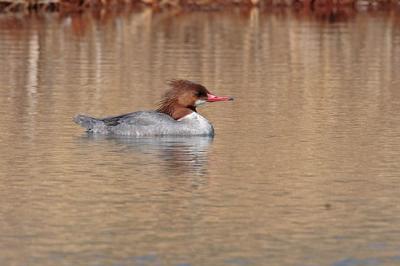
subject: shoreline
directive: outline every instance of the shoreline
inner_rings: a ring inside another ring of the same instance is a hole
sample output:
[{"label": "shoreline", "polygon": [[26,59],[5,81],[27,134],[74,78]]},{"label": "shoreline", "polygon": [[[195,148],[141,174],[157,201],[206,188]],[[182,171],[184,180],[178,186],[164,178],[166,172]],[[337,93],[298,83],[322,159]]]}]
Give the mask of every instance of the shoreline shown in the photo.
[{"label": "shoreline", "polygon": [[400,0],[188,0],[99,0],[0,0],[0,13],[15,13],[58,12],[62,13],[77,12],[81,12],[93,10],[113,9],[114,10],[129,8],[134,9],[145,9],[149,8],[156,11],[171,10],[177,10],[185,12],[198,11],[220,11],[234,7],[245,8],[259,8],[263,9],[280,8],[290,8],[314,10],[322,8],[325,9],[351,8],[355,10],[366,10],[387,9],[400,10]]}]

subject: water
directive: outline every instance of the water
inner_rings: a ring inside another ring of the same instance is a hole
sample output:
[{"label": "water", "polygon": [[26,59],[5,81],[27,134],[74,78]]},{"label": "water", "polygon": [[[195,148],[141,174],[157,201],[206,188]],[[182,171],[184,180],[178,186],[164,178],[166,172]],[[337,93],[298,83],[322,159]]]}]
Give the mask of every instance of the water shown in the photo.
[{"label": "water", "polygon": [[[2,16],[0,26],[0,123],[2,129],[0,135],[0,265],[321,265],[344,266],[400,264],[400,118],[400,25],[396,13],[365,13],[342,15],[338,18],[289,12],[262,12],[254,10],[228,12],[176,13],[126,12],[117,16],[106,13],[57,16],[53,14],[26,17]],[[152,109],[165,89],[164,80],[178,77],[199,81],[216,94],[235,96],[236,101],[210,104],[199,111],[215,125],[215,139],[199,138],[134,139],[86,136],[71,120],[76,113],[85,113],[100,116]]]}]

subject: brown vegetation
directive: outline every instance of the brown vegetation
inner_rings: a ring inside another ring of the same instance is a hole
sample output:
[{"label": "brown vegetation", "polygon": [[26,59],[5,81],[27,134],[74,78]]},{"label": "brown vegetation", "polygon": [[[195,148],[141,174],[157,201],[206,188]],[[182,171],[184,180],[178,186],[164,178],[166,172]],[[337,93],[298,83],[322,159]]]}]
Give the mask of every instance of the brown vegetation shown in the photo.
[{"label": "brown vegetation", "polygon": [[258,6],[262,7],[275,6],[291,6],[308,8],[323,7],[352,6],[393,6],[399,8],[400,4],[400,0],[0,0],[0,12],[13,12],[26,11],[30,12],[41,11],[81,11],[87,9],[91,9],[114,8],[130,6],[141,7],[150,7],[156,9],[176,8],[188,10],[218,10],[228,6]]}]

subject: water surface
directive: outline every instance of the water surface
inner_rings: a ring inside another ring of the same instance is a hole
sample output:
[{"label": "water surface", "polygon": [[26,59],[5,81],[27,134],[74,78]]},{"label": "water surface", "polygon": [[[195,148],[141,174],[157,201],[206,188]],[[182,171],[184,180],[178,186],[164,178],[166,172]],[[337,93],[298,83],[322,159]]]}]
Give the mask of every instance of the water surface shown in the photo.
[{"label": "water surface", "polygon": [[[2,129],[0,135],[0,265],[325,265],[400,265],[400,56],[400,21],[393,13],[363,13],[343,15],[337,20],[286,12],[268,13],[254,9],[245,11],[188,13],[153,13],[147,11],[111,16],[103,13],[59,16],[54,14],[25,17],[0,17],[0,122]],[[141,139],[87,136],[71,119],[76,113],[85,113],[100,116],[152,109],[165,89],[164,81],[171,78],[185,78],[200,82],[216,94],[236,96],[235,102],[210,104],[199,111],[215,125],[216,138],[187,138]]]}]

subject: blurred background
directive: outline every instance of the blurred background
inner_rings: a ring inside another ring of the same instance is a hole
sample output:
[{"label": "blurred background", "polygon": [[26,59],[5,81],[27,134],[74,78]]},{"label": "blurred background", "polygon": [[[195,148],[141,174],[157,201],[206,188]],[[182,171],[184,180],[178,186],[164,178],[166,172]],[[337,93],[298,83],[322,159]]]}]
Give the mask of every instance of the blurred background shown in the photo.
[{"label": "blurred background", "polygon": [[[400,118],[400,22],[398,1],[309,2],[219,1],[153,1],[144,2],[100,1],[1,1],[0,26],[0,194],[0,265],[330,265],[335,266],[400,265]],[[143,139],[88,135],[71,120],[75,114],[84,113],[100,117],[141,110],[152,110],[166,89],[165,80],[183,78],[199,82],[216,94],[235,96],[234,102],[209,104],[197,110],[213,123],[217,135],[213,138],[147,138]]]}]

